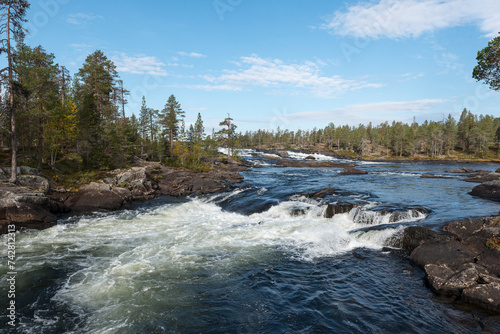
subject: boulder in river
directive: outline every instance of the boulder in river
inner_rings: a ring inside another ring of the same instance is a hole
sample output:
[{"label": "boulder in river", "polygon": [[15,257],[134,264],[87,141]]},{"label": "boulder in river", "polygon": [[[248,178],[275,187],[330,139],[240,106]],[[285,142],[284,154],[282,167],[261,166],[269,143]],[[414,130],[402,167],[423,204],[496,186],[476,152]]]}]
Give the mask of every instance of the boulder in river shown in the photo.
[{"label": "boulder in river", "polygon": [[477,186],[472,189],[471,194],[472,195],[484,198],[491,199],[496,201],[500,201],[500,180],[495,180],[497,181],[489,181],[481,184]]},{"label": "boulder in river", "polygon": [[461,174],[474,173],[474,170],[464,167],[463,168],[451,170],[450,173],[457,173]]},{"label": "boulder in river", "polygon": [[340,170],[339,174],[346,175],[361,175],[368,174],[368,172],[354,168],[355,167],[346,167],[348,168],[344,168],[341,172]]},{"label": "boulder in river", "polygon": [[358,204],[352,204],[349,203],[345,204],[328,204],[328,205],[325,211],[324,216],[326,218],[331,218],[335,215],[338,214],[347,213],[351,211],[351,210],[356,207],[360,205]]}]

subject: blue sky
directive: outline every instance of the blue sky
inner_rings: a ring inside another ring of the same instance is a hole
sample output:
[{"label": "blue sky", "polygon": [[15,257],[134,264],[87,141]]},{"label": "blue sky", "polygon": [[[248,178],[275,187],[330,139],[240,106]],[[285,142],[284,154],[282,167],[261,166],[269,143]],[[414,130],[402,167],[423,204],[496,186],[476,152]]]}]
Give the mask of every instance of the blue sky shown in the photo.
[{"label": "blue sky", "polygon": [[449,114],[458,118],[462,109],[467,108],[475,113],[500,117],[500,92],[494,92],[471,78],[477,52],[500,32],[500,0],[374,0],[368,1],[280,0],[171,0],[132,2],[109,0],[31,0],[27,27],[30,32],[26,42],[32,46],[41,45],[74,75],[81,66],[87,55],[99,49],[114,61],[126,88],[131,91],[126,114],[138,114],[143,94],[151,108],[162,109],[170,94],[174,94],[186,112],[186,124],[193,123],[200,111],[208,132],[230,113],[240,131],[263,129],[287,128],[291,130],[321,128],[332,122],[337,125],[379,124],[385,121],[441,120]]}]

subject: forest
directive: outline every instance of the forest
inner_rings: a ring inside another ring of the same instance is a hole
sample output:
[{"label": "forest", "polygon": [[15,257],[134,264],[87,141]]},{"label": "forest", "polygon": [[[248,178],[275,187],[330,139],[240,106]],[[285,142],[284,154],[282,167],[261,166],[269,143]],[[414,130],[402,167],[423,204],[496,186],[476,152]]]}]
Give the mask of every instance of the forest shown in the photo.
[{"label": "forest", "polygon": [[[65,66],[57,63],[55,55],[40,46],[29,46],[24,41],[25,34],[22,25],[29,3],[24,0],[2,2],[0,9],[2,13],[1,31],[3,35],[1,52],[7,58],[7,67],[1,73],[2,83],[0,125],[0,140],[2,165],[29,165],[42,170],[65,172],[92,170],[108,170],[131,165],[137,158],[164,162],[168,166],[183,167],[201,171],[209,169],[219,147],[237,148],[333,150],[344,156],[365,158],[384,157],[471,159],[499,159],[500,118],[488,115],[475,115],[465,108],[457,120],[451,115],[440,121],[426,121],[422,124],[397,122],[351,126],[330,123],[323,128],[315,128],[311,130],[265,129],[237,133],[237,127],[230,115],[220,121],[220,130],[206,134],[201,113],[197,115],[197,121],[187,126],[184,121],[185,113],[174,95],[166,93],[164,109],[159,110],[149,107],[144,96],[140,109],[127,116],[125,112],[129,91],[125,88],[114,63],[99,49],[88,55],[78,71],[72,75]],[[487,58],[500,51],[492,43],[498,44],[500,37],[491,41],[492,49],[486,48],[478,53],[478,67],[474,70],[473,77],[490,85],[492,89],[498,89],[497,83],[490,78],[496,72],[484,70],[492,67]],[[16,182],[15,168],[10,182]]]}]

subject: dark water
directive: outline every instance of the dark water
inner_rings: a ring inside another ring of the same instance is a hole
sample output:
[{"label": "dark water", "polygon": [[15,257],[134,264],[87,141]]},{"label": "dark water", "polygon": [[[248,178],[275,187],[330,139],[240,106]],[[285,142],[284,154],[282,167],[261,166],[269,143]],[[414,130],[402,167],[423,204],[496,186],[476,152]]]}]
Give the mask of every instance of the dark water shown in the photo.
[{"label": "dark water", "polygon": [[[446,172],[464,165],[438,164],[367,164],[358,167],[369,171],[368,175],[338,175],[339,169],[278,168],[267,166],[244,173],[245,181],[241,188],[229,193],[178,201],[163,199],[129,210],[113,213],[101,213],[68,219],[51,229],[17,234],[16,247],[17,254],[16,309],[19,322],[13,330],[4,316],[0,325],[0,333],[476,333],[499,330],[500,319],[434,295],[424,284],[424,273],[400,256],[382,251],[388,240],[408,225],[422,225],[439,230],[445,222],[499,214],[499,203],[473,197],[468,194],[475,184],[462,181],[464,176]],[[348,213],[323,218],[327,203],[353,203],[361,205]],[[1,280],[0,300],[3,309],[7,301],[6,264],[4,259],[0,269]],[[302,196],[325,188],[338,188],[336,193],[324,199],[313,199]],[[493,171],[500,167],[494,164],[467,164],[467,168]],[[420,179],[423,173],[452,176],[452,179]],[[392,220],[391,212],[409,213]],[[2,249],[2,259],[6,258],[6,250]]]}]

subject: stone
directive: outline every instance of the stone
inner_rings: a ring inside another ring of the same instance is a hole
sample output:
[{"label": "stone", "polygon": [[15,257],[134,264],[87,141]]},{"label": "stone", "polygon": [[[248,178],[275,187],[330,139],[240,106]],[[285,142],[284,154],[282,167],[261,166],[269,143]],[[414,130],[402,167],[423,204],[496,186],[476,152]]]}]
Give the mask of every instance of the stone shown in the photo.
[{"label": "stone", "polygon": [[408,254],[409,254],[422,243],[430,241],[435,242],[444,242],[449,241],[455,239],[451,236],[441,233],[437,232],[424,227],[418,226],[411,226],[404,229],[402,235],[398,241],[393,242],[393,245],[402,249]]},{"label": "stone", "polygon": [[471,194],[472,195],[497,201],[500,201],[500,180],[495,180],[497,181],[489,181],[481,184],[477,186],[472,189]]},{"label": "stone", "polygon": [[500,311],[500,284],[496,283],[491,283],[487,284],[481,284],[464,289],[462,293],[462,296],[465,301],[478,305],[490,310],[498,312]]},{"label": "stone", "polygon": [[48,180],[47,179],[40,176],[32,175],[19,175],[18,178],[18,183],[19,185],[27,187],[34,190],[39,190],[45,193],[46,195],[50,190],[50,185]]},{"label": "stone", "polygon": [[475,255],[470,252],[466,247],[457,241],[452,240],[444,243],[438,242],[424,242],[410,253],[410,260],[420,266],[423,267],[428,264],[446,265],[452,268],[456,268],[465,263],[474,261]]},{"label": "stone", "polygon": [[344,175],[361,175],[368,174],[368,172],[354,168],[355,167],[348,167],[339,172],[339,174]]},{"label": "stone", "polygon": [[302,196],[305,196],[307,198],[324,198],[328,196],[336,195],[337,193],[340,189],[334,188],[326,188],[319,191],[312,193],[305,194]]},{"label": "stone", "polygon": [[500,277],[500,249],[489,249],[477,256],[477,264],[482,266],[484,267],[492,274]]},{"label": "stone", "polygon": [[356,204],[352,204],[349,203],[345,204],[328,204],[326,209],[324,213],[324,217],[327,218],[331,218],[335,215],[338,214],[347,213],[351,211],[351,210],[356,207],[360,205]]},{"label": "stone", "polygon": [[463,167],[463,168],[451,170],[450,173],[474,173],[474,170],[468,169],[470,168]]},{"label": "stone", "polygon": [[477,285],[480,278],[480,274],[484,274],[486,275],[489,273],[483,268],[479,267],[472,263],[466,263],[455,270],[450,268],[446,265],[427,264],[424,268],[429,282],[433,290],[437,293],[444,295],[459,296],[464,289]]},{"label": "stone", "polygon": [[110,185],[103,183],[98,183],[92,182],[92,183],[81,188],[74,194],[67,199],[64,204],[76,211],[89,211],[102,209],[107,210],[116,210],[122,207],[125,201],[120,194],[112,191]]}]

